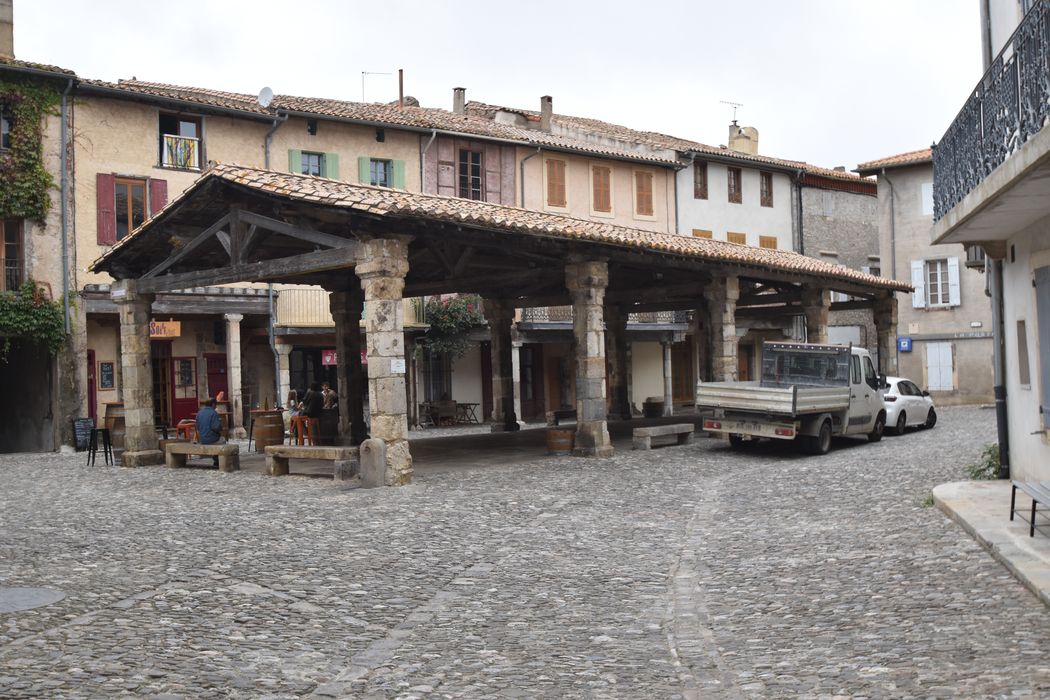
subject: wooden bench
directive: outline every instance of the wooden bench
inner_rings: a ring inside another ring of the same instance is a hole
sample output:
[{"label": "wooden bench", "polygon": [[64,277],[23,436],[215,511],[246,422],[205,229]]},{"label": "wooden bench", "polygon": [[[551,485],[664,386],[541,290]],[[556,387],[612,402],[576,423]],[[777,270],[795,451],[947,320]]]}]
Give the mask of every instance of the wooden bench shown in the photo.
[{"label": "wooden bench", "polygon": [[196,455],[217,457],[220,471],[229,472],[239,470],[239,446],[235,444],[211,444],[207,445],[181,441],[171,441],[164,445],[165,461],[166,467],[185,467],[188,455]]},{"label": "wooden bench", "polygon": [[648,450],[652,448],[652,438],[676,437],[676,444],[682,445],[692,443],[695,426],[691,424],[666,424],[654,426],[634,428],[633,433],[633,449],[638,450]]},{"label": "wooden bench", "polygon": [[267,472],[272,476],[283,476],[289,474],[289,459],[329,460],[333,462],[333,476],[336,481],[347,481],[357,476],[359,468],[358,455],[358,449],[353,447],[325,446],[271,445],[265,447]]},{"label": "wooden bench", "polygon": [[577,416],[576,409],[558,409],[546,413],[547,426],[558,426],[561,420],[576,420]]},{"label": "wooden bench", "polygon": [[[1045,506],[1050,506],[1050,481],[1034,482],[1025,482],[1013,480],[1012,485],[1010,520],[1014,519],[1015,513],[1023,521],[1030,524],[1030,537],[1034,537],[1036,527],[1037,503],[1041,503]],[[1025,518],[1016,506],[1016,494],[1019,489],[1032,498],[1030,518]]]}]

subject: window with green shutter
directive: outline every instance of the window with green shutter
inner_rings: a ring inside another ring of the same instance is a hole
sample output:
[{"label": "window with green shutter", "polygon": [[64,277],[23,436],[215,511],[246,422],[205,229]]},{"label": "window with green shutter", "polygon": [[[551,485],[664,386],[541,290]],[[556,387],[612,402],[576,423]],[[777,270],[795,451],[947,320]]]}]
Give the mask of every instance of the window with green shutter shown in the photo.
[{"label": "window with green shutter", "polygon": [[358,166],[359,170],[358,177],[360,183],[369,185],[405,189],[405,161],[365,157],[358,157]]},{"label": "window with green shutter", "polygon": [[288,154],[288,168],[289,172],[298,174],[302,173],[302,151],[298,149],[289,149]]},{"label": "window with green shutter", "polygon": [[323,161],[323,176],[330,179],[339,179],[339,155],[336,153],[325,153]]}]

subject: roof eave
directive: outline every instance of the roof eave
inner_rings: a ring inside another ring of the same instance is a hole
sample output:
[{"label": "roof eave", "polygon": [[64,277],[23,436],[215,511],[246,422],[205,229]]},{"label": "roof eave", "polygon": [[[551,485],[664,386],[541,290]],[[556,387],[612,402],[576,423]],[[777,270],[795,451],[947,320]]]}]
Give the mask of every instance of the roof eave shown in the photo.
[{"label": "roof eave", "polygon": [[87,83],[79,83],[78,92],[100,95],[117,99],[185,108],[189,108],[196,112],[229,115],[265,122],[271,122],[276,115],[246,110],[242,110],[203,103],[191,100],[162,96]]}]

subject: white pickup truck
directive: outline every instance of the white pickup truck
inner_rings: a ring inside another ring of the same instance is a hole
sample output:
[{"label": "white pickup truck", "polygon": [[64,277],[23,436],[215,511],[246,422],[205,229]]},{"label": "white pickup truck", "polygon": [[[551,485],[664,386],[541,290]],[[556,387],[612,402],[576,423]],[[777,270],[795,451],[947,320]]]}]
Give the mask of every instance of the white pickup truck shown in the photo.
[{"label": "white pickup truck", "polygon": [[826,454],[830,448],[832,435],[864,435],[872,442],[880,441],[884,432],[886,411],[880,391],[881,381],[866,349],[850,346],[766,342],[762,346],[761,381],[702,383],[697,390],[697,409],[710,414],[703,422],[704,429],[711,432],[726,433],[733,447],[740,447],[745,441],[761,438],[796,441],[803,450],[812,454]]}]

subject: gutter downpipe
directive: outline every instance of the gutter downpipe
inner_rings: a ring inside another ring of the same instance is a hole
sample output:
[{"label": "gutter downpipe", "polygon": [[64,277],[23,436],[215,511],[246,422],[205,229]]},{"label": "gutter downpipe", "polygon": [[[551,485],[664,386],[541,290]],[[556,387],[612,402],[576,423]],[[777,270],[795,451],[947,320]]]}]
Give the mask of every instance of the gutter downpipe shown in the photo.
[{"label": "gutter downpipe", "polygon": [[882,178],[888,184],[890,191],[890,229],[891,279],[897,279],[896,244],[895,227],[895,190],[892,182],[888,177],[886,173],[886,169],[882,168],[880,173]]},{"label": "gutter downpipe", "polygon": [[802,188],[802,179],[804,171],[800,168],[796,174],[795,182],[798,216],[798,253],[805,256],[804,227]]},{"label": "gutter downpipe", "polygon": [[61,214],[62,270],[62,292],[64,316],[64,331],[67,336],[71,331],[69,291],[69,262],[68,239],[68,204],[69,186],[68,163],[68,96],[73,87],[73,79],[69,79],[66,87],[61,96],[60,113],[60,126],[61,130],[60,147],[60,165],[61,171],[60,182],[61,204],[60,210]]},{"label": "gutter downpipe", "polygon": [[520,201],[519,206],[525,209],[525,162],[540,154],[542,150],[542,146],[538,146],[535,152],[527,156],[521,160],[519,168],[520,172]]},{"label": "gutter downpipe", "polygon": [[420,172],[420,189],[423,190],[424,168],[424,161],[427,152],[436,138],[437,134],[437,129],[433,129],[430,138],[422,149],[421,153],[419,170]]},{"label": "gutter downpipe", "polygon": [[1002,479],[1010,479],[1010,456],[1007,405],[1006,401],[1004,336],[1003,285],[1002,260],[986,257],[987,282],[990,290],[993,330],[993,361],[994,383],[993,389],[996,414],[997,434],[999,449],[1000,465],[998,477]]},{"label": "gutter downpipe", "polygon": [[271,127],[266,134],[264,140],[264,159],[265,169],[270,170],[270,147],[273,135],[280,127],[284,123],[288,120],[289,116],[286,112],[275,118]]}]

